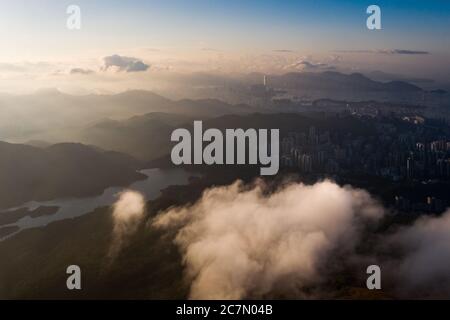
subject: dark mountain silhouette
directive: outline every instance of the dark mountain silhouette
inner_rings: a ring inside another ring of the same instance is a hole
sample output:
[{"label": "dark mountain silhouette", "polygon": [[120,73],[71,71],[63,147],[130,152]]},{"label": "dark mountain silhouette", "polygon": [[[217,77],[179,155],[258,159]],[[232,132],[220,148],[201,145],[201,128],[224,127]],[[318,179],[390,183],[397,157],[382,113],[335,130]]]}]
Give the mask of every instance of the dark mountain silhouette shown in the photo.
[{"label": "dark mountain silhouette", "polygon": [[[171,133],[177,128],[183,128],[192,129],[194,120],[203,120],[204,129],[209,128],[217,128],[223,130],[230,128],[272,128],[279,129],[283,132],[296,129],[300,126],[307,128],[312,125],[329,130],[344,130],[348,132],[356,130],[361,132],[369,129],[356,121],[335,117],[325,120],[318,120],[303,114],[277,113],[279,114],[259,113],[236,115],[231,114],[213,118],[207,118],[203,119],[163,113],[151,113],[146,115],[134,117],[124,121],[103,121],[87,128],[83,131],[85,143],[95,145],[104,149],[113,150],[129,154],[138,159],[146,162],[155,160],[169,155],[174,143],[170,141]],[[165,158],[164,162],[171,162]]]},{"label": "dark mountain silhouette", "polygon": [[105,151],[92,147],[79,144],[68,143],[55,145],[45,148],[39,148],[25,145],[0,142],[0,208],[6,208],[14,206],[33,200],[48,200],[61,197],[76,197],[92,195],[100,193],[107,187],[128,184],[145,176],[136,172],[141,163],[130,156],[115,152]]},{"label": "dark mountain silhouette", "polygon": [[81,140],[88,144],[95,145],[105,149],[118,151],[129,154],[138,159],[146,161],[157,158],[169,152],[170,148],[170,136],[173,130],[183,123],[193,120],[193,118],[176,114],[160,113],[150,113],[145,115],[133,117],[127,120],[121,121],[105,120],[86,128],[82,133]]},{"label": "dark mountain silhouette", "polygon": [[442,95],[446,94],[449,92],[443,89],[434,89],[436,90],[432,90],[428,92],[432,94]]},{"label": "dark mountain silhouette", "polygon": [[377,81],[385,82],[392,81],[401,81],[419,84],[430,84],[434,83],[434,80],[426,78],[410,77],[405,76],[397,74],[384,72],[382,71],[376,70],[369,72],[365,73],[365,77],[366,76],[371,79]]}]

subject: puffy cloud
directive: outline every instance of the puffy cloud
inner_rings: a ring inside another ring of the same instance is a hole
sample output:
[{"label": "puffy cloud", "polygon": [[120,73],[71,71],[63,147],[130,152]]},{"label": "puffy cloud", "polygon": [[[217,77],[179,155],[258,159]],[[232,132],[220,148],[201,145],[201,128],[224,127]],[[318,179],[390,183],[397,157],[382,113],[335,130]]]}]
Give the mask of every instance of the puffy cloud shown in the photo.
[{"label": "puffy cloud", "polygon": [[154,220],[152,225],[157,228],[175,228],[177,232],[175,242],[181,249],[186,267],[186,276],[191,282],[190,299],[232,299],[282,296],[297,297],[307,296],[307,288],[320,284],[324,279],[323,269],[327,259],[336,251],[352,253],[366,222],[378,220],[383,214],[383,209],[364,191],[340,186],[329,181],[321,182],[311,186],[300,184],[288,184],[273,192],[261,181],[249,188],[244,186],[239,181],[229,186],[214,188],[206,191],[198,202],[191,206],[174,208],[160,214]]},{"label": "puffy cloud", "polygon": [[[420,218],[410,225],[388,231],[374,232],[380,220],[388,212],[365,191],[348,187],[341,187],[331,181],[323,181],[309,186],[301,184],[285,184],[276,190],[259,181],[250,186],[237,182],[229,186],[211,188],[193,205],[171,208],[157,215],[152,221],[152,227],[175,232],[174,241],[182,253],[186,277],[190,284],[190,299],[231,299],[254,298],[308,298],[339,297],[339,289],[330,284],[341,274],[353,275],[359,279],[356,286],[364,287],[366,278],[359,278],[370,264],[380,265],[382,273],[382,287],[391,297],[404,298],[446,298],[450,293],[450,208],[441,216]],[[359,276],[354,270],[360,270]]]},{"label": "puffy cloud", "polygon": [[146,64],[142,61],[136,58],[117,55],[108,56],[103,58],[104,64],[104,70],[108,70],[109,68],[114,67],[120,71],[131,72],[140,72],[149,70],[150,65]]},{"label": "puffy cloud", "polygon": [[398,284],[402,295],[410,296],[418,292],[424,295],[422,298],[428,296],[450,296],[450,208],[441,217],[424,217],[420,218],[412,225],[401,229],[394,234],[390,239],[392,246],[399,248],[402,253],[400,261],[395,260],[391,262],[395,267]]},{"label": "puffy cloud", "polygon": [[121,249],[124,243],[129,236],[136,232],[146,212],[146,205],[144,196],[136,191],[128,190],[118,194],[118,199],[113,206],[112,216],[114,225],[113,230],[113,237],[109,253],[109,258],[115,258],[115,257]]}]

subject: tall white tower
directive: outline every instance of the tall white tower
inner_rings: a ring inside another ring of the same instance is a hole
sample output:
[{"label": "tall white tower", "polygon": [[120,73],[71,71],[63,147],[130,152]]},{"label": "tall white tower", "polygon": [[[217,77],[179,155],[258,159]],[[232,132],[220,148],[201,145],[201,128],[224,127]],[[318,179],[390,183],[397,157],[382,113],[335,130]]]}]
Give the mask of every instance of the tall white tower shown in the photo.
[{"label": "tall white tower", "polygon": [[266,75],[264,75],[263,80],[263,84],[266,88],[267,84],[267,80]]}]

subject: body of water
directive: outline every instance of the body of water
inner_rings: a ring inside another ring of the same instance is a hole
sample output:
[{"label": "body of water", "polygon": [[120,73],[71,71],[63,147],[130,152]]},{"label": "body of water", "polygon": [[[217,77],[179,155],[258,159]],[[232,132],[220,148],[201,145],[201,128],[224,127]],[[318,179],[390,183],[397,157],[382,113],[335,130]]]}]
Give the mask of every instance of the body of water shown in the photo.
[{"label": "body of water", "polygon": [[112,205],[117,199],[117,194],[125,190],[132,190],[141,192],[148,200],[152,200],[156,198],[161,194],[161,190],[172,185],[184,185],[188,183],[189,179],[193,174],[181,169],[170,169],[166,170],[158,169],[147,169],[139,172],[147,176],[146,180],[137,181],[127,187],[112,187],[105,189],[101,195],[91,197],[58,199],[40,202],[34,201],[25,204],[15,208],[9,209],[8,211],[25,208],[32,210],[42,206],[53,206],[59,208],[57,212],[53,214],[33,218],[29,216],[24,217],[12,224],[4,225],[0,228],[16,228],[16,231],[0,239],[0,241],[10,237],[26,229],[32,228],[43,227],[53,222],[61,220],[76,218],[90,212],[99,207],[108,206]]}]

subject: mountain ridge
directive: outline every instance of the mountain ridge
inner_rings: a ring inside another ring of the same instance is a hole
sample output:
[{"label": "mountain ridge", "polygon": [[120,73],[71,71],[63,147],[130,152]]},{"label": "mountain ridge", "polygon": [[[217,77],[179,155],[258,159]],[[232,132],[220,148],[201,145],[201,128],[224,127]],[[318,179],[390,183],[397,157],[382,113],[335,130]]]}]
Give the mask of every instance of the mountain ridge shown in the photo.
[{"label": "mountain ridge", "polygon": [[20,144],[13,144],[5,142],[0,142],[0,196],[0,209],[16,206],[33,200],[38,201],[44,201],[62,197],[75,197],[88,196],[100,193],[106,188],[112,186],[127,185],[134,181],[144,178],[142,174],[137,172],[141,165],[139,161],[128,155],[116,152],[102,150],[97,147],[89,146],[77,143],[62,143],[43,148],[36,147]]}]

